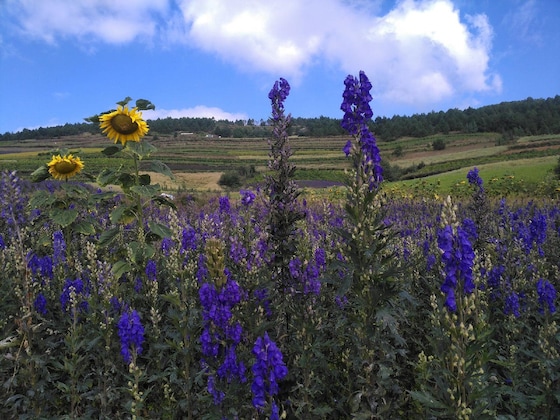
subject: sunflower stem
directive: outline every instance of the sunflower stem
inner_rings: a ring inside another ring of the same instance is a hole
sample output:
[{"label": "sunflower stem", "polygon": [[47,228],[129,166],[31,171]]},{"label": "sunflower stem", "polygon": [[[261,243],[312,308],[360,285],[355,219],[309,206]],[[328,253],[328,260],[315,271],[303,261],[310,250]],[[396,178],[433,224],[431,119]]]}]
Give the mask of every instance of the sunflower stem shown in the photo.
[{"label": "sunflower stem", "polygon": [[[137,210],[137,216],[139,228],[138,235],[140,243],[143,243],[142,238],[143,240],[144,232],[143,211],[141,195],[139,193],[135,193],[136,198]],[[133,152],[134,161],[135,177],[135,185],[138,186],[140,185],[139,180],[139,173],[138,156]]]}]

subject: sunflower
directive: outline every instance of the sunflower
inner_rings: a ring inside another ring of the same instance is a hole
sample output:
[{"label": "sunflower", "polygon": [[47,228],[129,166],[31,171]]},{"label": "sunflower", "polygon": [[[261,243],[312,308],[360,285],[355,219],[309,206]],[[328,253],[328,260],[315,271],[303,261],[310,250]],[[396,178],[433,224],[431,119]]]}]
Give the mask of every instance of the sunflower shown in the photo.
[{"label": "sunflower", "polygon": [[84,165],[79,157],[75,157],[71,154],[62,156],[60,155],[53,156],[51,161],[47,165],[49,173],[56,179],[63,180],[67,180],[77,174],[83,169]]},{"label": "sunflower", "polygon": [[149,129],[147,124],[142,118],[142,113],[137,111],[138,108],[133,108],[129,110],[127,106],[123,107],[119,106],[117,110],[100,116],[99,119],[100,123],[100,127],[107,136],[116,143],[120,141],[124,147],[127,141],[132,141],[139,142],[142,137],[147,134]]}]

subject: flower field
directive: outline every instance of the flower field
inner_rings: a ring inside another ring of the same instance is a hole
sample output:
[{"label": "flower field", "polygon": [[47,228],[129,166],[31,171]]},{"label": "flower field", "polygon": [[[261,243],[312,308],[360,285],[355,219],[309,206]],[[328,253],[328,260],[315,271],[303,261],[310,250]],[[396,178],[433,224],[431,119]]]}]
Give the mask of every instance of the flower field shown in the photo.
[{"label": "flower field", "polygon": [[[138,171],[138,161],[148,159],[153,147],[141,140],[148,128],[135,108],[129,111],[124,100],[117,110],[97,118],[115,144],[105,149],[104,154],[126,153],[134,162],[133,172],[103,171],[97,179],[100,185],[120,185],[122,194],[68,180],[89,163],[62,152],[34,174],[41,182],[31,183],[6,170],[0,174],[0,414],[1,418],[324,419],[497,418],[552,419],[560,417],[560,338],[557,291],[560,267],[560,208],[555,200],[524,201],[486,196],[483,173],[473,167],[466,180],[469,195],[459,201],[432,198],[392,198],[384,193],[379,151],[366,123],[372,117],[369,79],[361,72],[358,78],[347,76],[343,97],[343,125],[351,139],[339,149],[348,157],[349,172],[342,200],[305,199],[292,179],[293,171],[284,104],[291,87],[281,78],[270,91],[274,130],[270,145],[269,174],[261,188],[240,191],[240,198],[223,196],[203,202],[170,199]],[[172,177],[164,164],[155,163],[155,169]]]}]

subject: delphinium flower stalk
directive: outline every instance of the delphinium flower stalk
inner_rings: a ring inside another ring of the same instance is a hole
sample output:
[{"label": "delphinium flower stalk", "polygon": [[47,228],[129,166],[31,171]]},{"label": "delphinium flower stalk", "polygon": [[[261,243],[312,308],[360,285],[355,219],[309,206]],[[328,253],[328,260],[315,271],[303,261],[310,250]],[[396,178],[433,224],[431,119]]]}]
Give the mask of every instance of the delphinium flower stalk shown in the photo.
[{"label": "delphinium flower stalk", "polygon": [[223,242],[217,238],[210,238],[206,240],[205,251],[208,281],[201,285],[199,292],[200,301],[202,306],[203,328],[200,339],[203,357],[202,364],[207,376],[207,390],[212,396],[214,404],[221,413],[225,409],[224,402],[226,395],[224,388],[226,384],[230,386],[235,382],[242,383],[246,381],[244,362],[237,359],[237,347],[241,341],[243,329],[239,321],[235,319],[233,312],[235,306],[240,303],[243,291],[235,280],[231,279],[226,269]]},{"label": "delphinium flower stalk", "polygon": [[121,343],[121,354],[125,362],[128,366],[129,372],[132,376],[134,380],[127,382],[132,399],[130,406],[130,412],[132,419],[137,419],[137,413],[141,411],[144,399],[144,394],[139,388],[142,372],[137,363],[137,356],[142,353],[144,340],[144,328],[141,322],[139,313],[135,310],[125,309],[121,315],[117,325],[118,333]]},{"label": "delphinium flower stalk", "polygon": [[70,379],[69,386],[64,390],[69,394],[68,398],[70,402],[70,416],[76,417],[80,411],[80,404],[82,401],[80,387],[85,375],[83,360],[83,354],[85,350],[83,346],[84,322],[84,317],[79,315],[84,314],[89,308],[86,288],[83,280],[79,278],[74,280],[70,279],[66,279],[60,298],[61,309],[67,314],[70,324],[64,340],[67,353],[63,365],[63,371],[67,374]]},{"label": "delphinium flower stalk", "polygon": [[[397,327],[392,328],[390,336],[382,333],[383,328],[377,322],[379,311],[392,311],[390,301],[396,297],[399,290],[395,267],[397,261],[391,244],[394,233],[384,220],[383,200],[380,191],[382,180],[381,158],[375,139],[368,126],[373,114],[369,103],[372,99],[370,92],[372,85],[364,72],[360,71],[358,78],[348,74],[344,82],[345,87],[341,109],[344,113],[341,125],[352,137],[343,148],[344,153],[351,158],[351,168],[346,184],[345,222],[341,228],[334,230],[341,236],[342,252],[347,264],[339,289],[339,295],[347,295],[352,309],[348,341],[352,344],[353,360],[358,361],[351,368],[360,381],[348,385],[354,389],[357,385],[362,398],[357,403],[368,415],[377,416],[385,410],[393,410],[397,408],[384,406],[384,402],[394,401],[398,398],[379,399],[379,391],[390,393],[398,389],[397,377],[399,368],[390,355],[397,351],[394,344],[404,342]],[[381,370],[392,373],[389,375],[378,375]]]},{"label": "delphinium flower stalk", "polygon": [[274,397],[279,393],[279,382],[287,375],[288,370],[283,361],[283,355],[276,345],[276,343],[270,339],[266,331],[263,336],[257,338],[252,351],[256,359],[252,367],[254,377],[251,388],[253,394],[252,405],[261,413],[268,405],[270,408],[269,420],[280,420],[279,409]]},{"label": "delphinium flower stalk", "polygon": [[487,356],[489,344],[487,338],[490,333],[484,295],[477,289],[477,283],[480,276],[476,257],[469,235],[464,226],[472,227],[470,223],[458,223],[456,209],[449,196],[444,203],[437,240],[441,255],[442,273],[443,279],[440,289],[444,300],[438,299],[434,293],[430,301],[431,308],[430,319],[433,328],[428,336],[429,346],[421,353],[419,366],[423,377],[418,379],[418,385],[421,390],[412,393],[414,398],[429,398],[435,402],[426,414],[463,419],[479,418],[483,414],[491,414],[491,399],[487,397],[489,393]]},{"label": "delphinium flower stalk", "polygon": [[375,138],[369,129],[368,124],[371,120],[373,113],[369,103],[372,99],[370,92],[372,85],[364,72],[360,71],[358,79],[349,74],[344,82],[345,87],[341,109],[344,113],[341,125],[349,134],[353,136],[353,140],[348,140],[343,150],[347,156],[351,155],[356,178],[357,188],[361,188],[365,183],[370,191],[378,187],[383,180],[380,154]]},{"label": "delphinium flower stalk", "polygon": [[281,291],[288,290],[291,286],[291,279],[288,264],[296,249],[294,234],[296,221],[303,219],[303,215],[297,208],[297,198],[301,194],[293,178],[296,168],[289,160],[292,154],[289,142],[288,131],[291,121],[291,114],[285,115],[284,110],[284,102],[290,93],[290,86],[287,80],[280,78],[274,85],[269,94],[272,107],[272,138],[269,142],[270,148],[268,168],[273,172],[266,177],[266,190],[269,198],[268,202],[270,249],[272,253],[273,279]]}]

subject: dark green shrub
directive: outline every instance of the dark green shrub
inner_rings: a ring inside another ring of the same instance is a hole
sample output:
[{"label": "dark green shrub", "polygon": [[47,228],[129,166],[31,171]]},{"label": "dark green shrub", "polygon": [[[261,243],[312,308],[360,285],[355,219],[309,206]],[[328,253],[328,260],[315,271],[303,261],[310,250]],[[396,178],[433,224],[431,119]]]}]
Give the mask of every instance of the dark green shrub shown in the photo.
[{"label": "dark green shrub", "polygon": [[220,178],[218,182],[218,186],[219,185],[226,188],[233,188],[241,186],[241,179],[238,173],[234,171],[228,171],[224,173],[223,173]]},{"label": "dark green shrub", "polygon": [[442,139],[437,139],[432,142],[432,146],[433,150],[444,150],[446,146],[445,141]]}]

